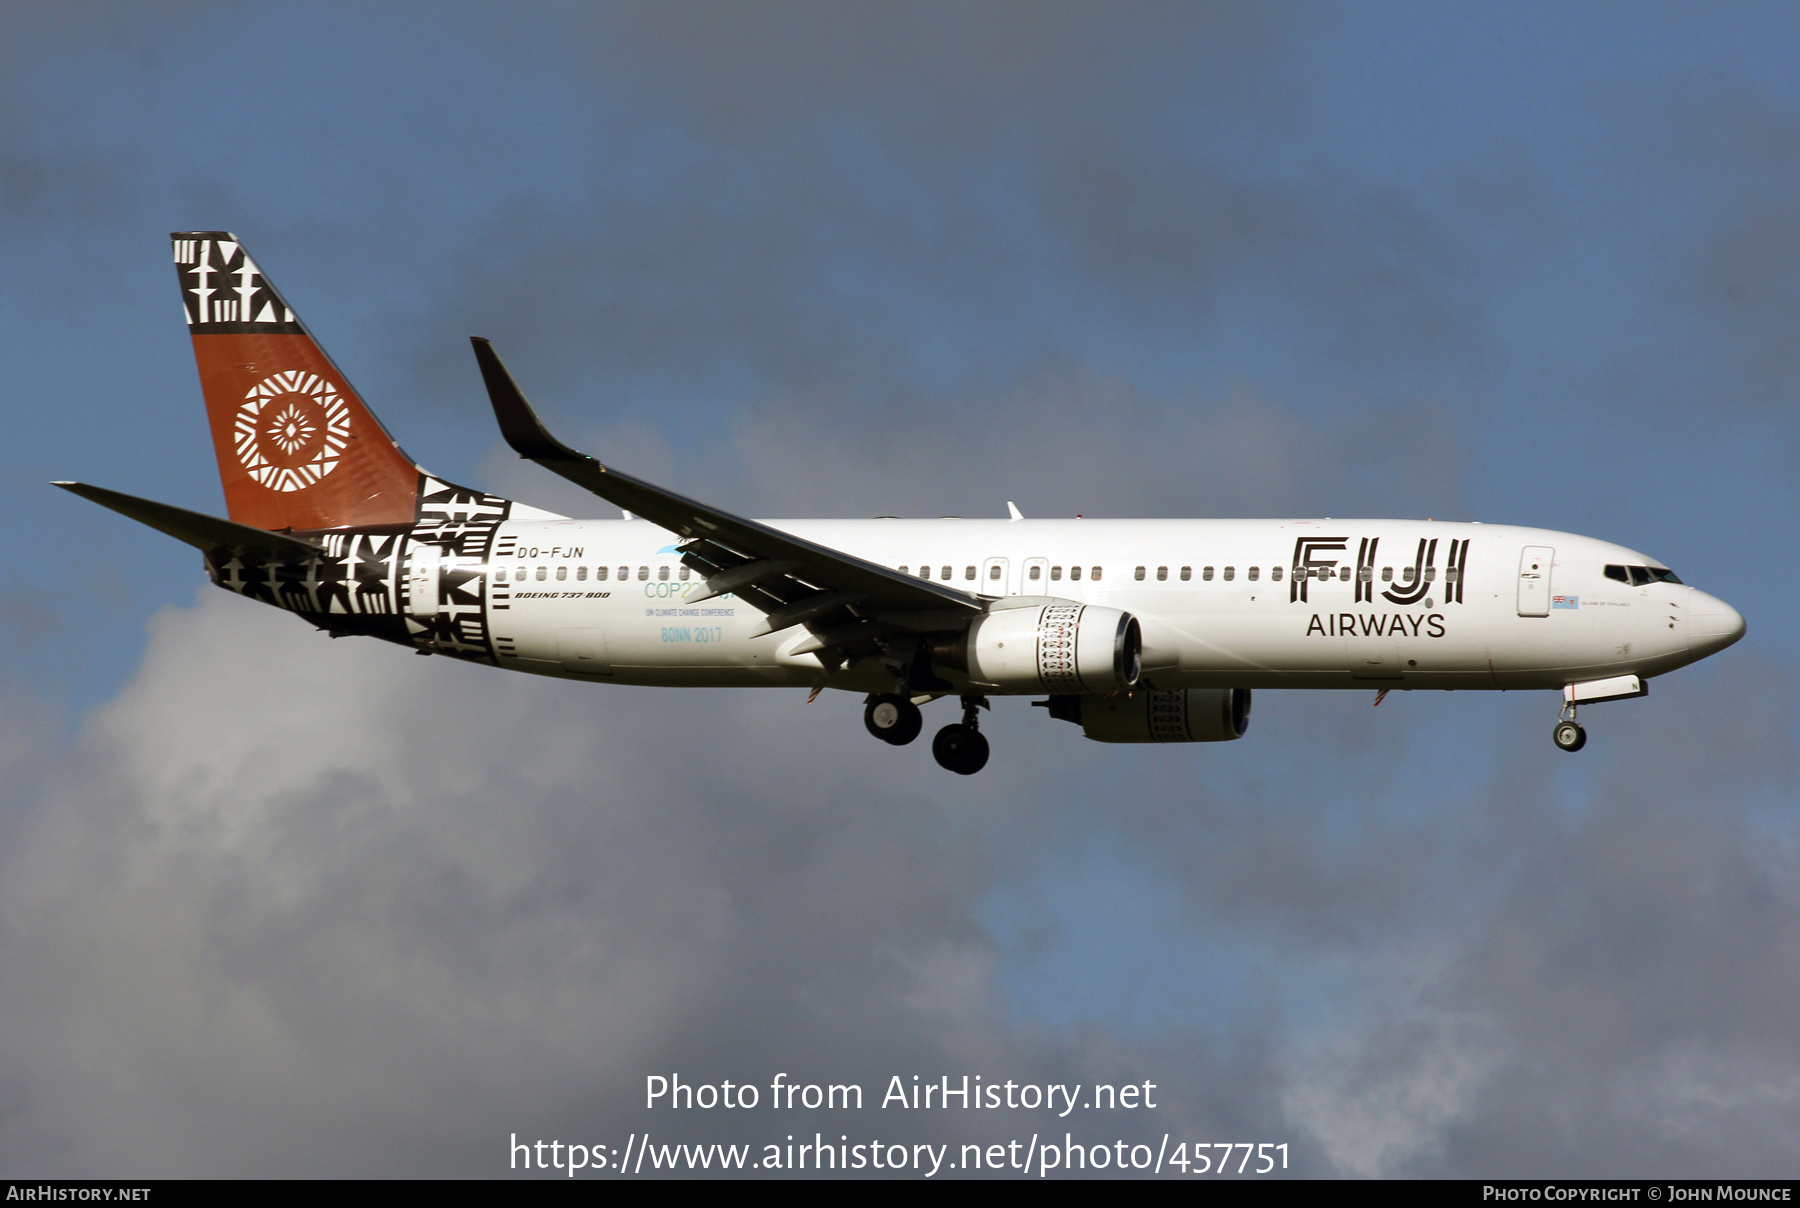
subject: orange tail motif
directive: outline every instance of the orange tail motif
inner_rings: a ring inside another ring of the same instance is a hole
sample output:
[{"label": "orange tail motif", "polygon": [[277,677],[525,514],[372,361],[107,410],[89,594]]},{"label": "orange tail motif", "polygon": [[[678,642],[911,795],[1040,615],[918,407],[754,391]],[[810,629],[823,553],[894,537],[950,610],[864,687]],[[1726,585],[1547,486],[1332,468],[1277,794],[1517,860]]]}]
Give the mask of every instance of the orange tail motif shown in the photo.
[{"label": "orange tail motif", "polygon": [[172,234],[174,254],[230,519],[259,528],[308,530],[415,522],[422,473],[396,444],[233,235],[227,232],[183,232]]}]

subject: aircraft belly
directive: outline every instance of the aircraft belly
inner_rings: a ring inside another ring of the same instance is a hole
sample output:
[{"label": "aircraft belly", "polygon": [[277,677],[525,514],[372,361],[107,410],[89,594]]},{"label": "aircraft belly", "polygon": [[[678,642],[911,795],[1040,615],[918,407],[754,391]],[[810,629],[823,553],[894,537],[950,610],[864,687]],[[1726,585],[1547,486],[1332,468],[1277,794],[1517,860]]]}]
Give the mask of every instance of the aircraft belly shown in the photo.
[{"label": "aircraft belly", "polygon": [[[820,673],[817,661],[782,661],[775,656],[781,641],[776,637],[746,639],[743,635],[762,615],[726,597],[694,608],[680,604],[679,598],[649,599],[639,594],[639,584],[630,584],[624,592],[582,593],[583,598],[514,598],[498,635],[503,665],[527,672],[600,682],[671,686],[775,686],[808,683]],[[699,583],[681,584],[679,590],[692,591]]]}]

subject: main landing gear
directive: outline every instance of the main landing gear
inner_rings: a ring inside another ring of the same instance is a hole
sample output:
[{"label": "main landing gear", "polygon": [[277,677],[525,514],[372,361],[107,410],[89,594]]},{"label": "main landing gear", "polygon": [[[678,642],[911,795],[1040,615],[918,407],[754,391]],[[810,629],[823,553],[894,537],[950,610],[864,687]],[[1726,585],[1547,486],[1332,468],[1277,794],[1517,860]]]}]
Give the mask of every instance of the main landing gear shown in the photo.
[{"label": "main landing gear", "polygon": [[874,737],[896,746],[907,745],[916,739],[921,732],[923,723],[921,711],[907,696],[891,693],[873,695],[867,700],[865,711],[865,726]]},{"label": "main landing gear", "polygon": [[[945,769],[960,775],[972,775],[985,767],[990,753],[989,744],[979,730],[978,711],[990,707],[986,697],[972,694],[961,697],[963,713],[962,722],[943,727],[935,736],[932,745],[933,757]],[[872,695],[865,700],[864,726],[875,737],[895,746],[908,745],[921,734],[923,722],[921,711],[911,696],[897,692]]]},{"label": "main landing gear", "polygon": [[962,723],[945,726],[935,736],[932,747],[934,757],[942,768],[961,775],[971,775],[981,770],[986,764],[990,753],[989,744],[978,728],[978,710],[989,705],[986,698],[978,695],[966,695],[961,698],[964,710]]},{"label": "main landing gear", "polygon": [[1575,707],[1572,703],[1565,703],[1559,720],[1553,730],[1553,740],[1558,748],[1571,753],[1581,750],[1587,741],[1585,730],[1576,720]]}]

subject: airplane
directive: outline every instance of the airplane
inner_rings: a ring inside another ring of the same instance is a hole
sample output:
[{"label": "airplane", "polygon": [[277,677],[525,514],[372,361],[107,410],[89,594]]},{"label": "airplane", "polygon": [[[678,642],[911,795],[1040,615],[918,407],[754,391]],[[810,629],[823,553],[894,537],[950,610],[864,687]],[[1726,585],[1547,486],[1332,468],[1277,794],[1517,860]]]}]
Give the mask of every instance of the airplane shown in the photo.
[{"label": "airplane", "polygon": [[1496,524],[1380,519],[1028,519],[1009,501],[1009,519],[751,520],[667,490],[566,446],[548,431],[487,339],[471,342],[502,435],[515,452],[621,509],[621,519],[569,518],[433,476],[404,453],[232,233],[174,232],[173,252],[229,516],[227,520],[71,481],[54,484],[196,547],[218,587],[296,613],[333,637],[373,636],[414,650],[533,674],[604,684],[809,688],[862,692],[867,731],[889,744],[908,745],[923,731],[922,706],[954,696],[962,715],[936,732],[931,751],[943,769],[970,776],[990,758],[978,715],[995,697],[1042,696],[1035,704],[1101,743],[1204,743],[1243,737],[1255,689],[1322,689],[1390,691],[1556,690],[1563,698],[1552,740],[1565,752],[1585,746],[1579,706],[1647,695],[1650,679],[1716,653],[1744,636],[1745,620],[1725,602],[1685,584],[1660,561],[1615,544],[1569,533]]}]

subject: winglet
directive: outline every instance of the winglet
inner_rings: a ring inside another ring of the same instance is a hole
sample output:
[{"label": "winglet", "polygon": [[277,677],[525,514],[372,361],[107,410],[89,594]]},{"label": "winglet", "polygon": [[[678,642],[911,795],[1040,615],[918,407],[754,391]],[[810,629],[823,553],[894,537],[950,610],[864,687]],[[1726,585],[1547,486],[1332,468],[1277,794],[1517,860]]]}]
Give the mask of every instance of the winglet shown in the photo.
[{"label": "winglet", "polygon": [[1007,501],[1007,506],[1009,514],[1009,519],[1014,521],[1026,519],[1013,501]]},{"label": "winglet", "polygon": [[549,433],[486,338],[471,336],[471,343],[501,431],[508,444],[523,458],[534,460],[592,460],[564,445]]}]

